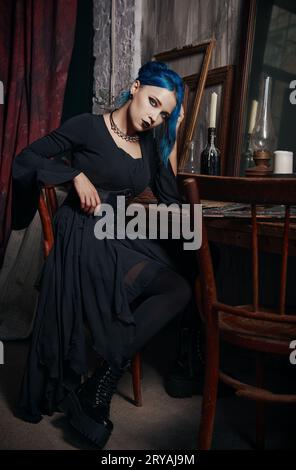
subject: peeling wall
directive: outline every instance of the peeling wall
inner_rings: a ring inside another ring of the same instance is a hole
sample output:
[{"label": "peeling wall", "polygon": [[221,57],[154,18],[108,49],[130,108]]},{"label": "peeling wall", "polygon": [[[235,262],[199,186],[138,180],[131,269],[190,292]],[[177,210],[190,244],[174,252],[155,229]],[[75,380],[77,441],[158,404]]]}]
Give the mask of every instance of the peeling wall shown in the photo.
[{"label": "peeling wall", "polygon": [[203,42],[215,36],[217,43],[212,57],[211,68],[213,68],[236,63],[241,19],[241,13],[243,0],[143,0],[142,33],[142,62],[149,60],[156,53],[197,43]]},{"label": "peeling wall", "polygon": [[118,95],[121,90],[125,89],[130,84],[134,77],[135,70],[139,68],[141,60],[141,27],[142,9],[141,11],[142,0],[94,0],[94,27],[95,31],[94,40],[94,54],[95,58],[94,77],[94,103],[93,112],[100,113],[110,106],[113,97]]},{"label": "peeling wall", "polygon": [[94,69],[94,106],[93,110],[95,113],[99,113],[103,112],[105,106],[108,105],[110,97],[110,85],[111,63],[110,59],[111,41],[111,0],[94,0],[94,46],[93,48],[95,60]]},{"label": "peeling wall", "polygon": [[94,75],[94,101],[93,112],[101,113],[110,106],[112,96],[116,96],[122,89],[126,89],[135,77],[141,64],[149,60],[156,53],[194,43],[204,42],[215,35],[217,42],[212,58],[210,69],[237,63],[238,44],[243,0],[94,0],[94,54],[95,58]]}]

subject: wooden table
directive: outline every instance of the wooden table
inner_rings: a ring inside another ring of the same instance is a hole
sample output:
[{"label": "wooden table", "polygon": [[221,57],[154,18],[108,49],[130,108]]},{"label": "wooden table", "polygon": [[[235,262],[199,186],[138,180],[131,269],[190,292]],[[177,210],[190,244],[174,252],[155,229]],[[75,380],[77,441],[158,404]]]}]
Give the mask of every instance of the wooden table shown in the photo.
[{"label": "wooden table", "polygon": [[[237,217],[220,216],[204,215],[204,219],[206,222],[208,237],[211,242],[246,248],[250,248],[250,236],[251,232],[250,219]],[[281,223],[277,220],[273,221],[262,219],[258,226],[260,235],[260,244],[263,250],[267,252],[280,254],[282,248],[280,239],[283,228]],[[150,190],[146,190],[132,202],[139,202],[148,207],[148,204],[158,203],[156,199],[153,195]],[[289,249],[289,256],[296,256],[296,219],[294,224],[292,224],[290,228],[291,239]]]},{"label": "wooden table", "polygon": [[[250,221],[247,219],[229,218],[219,217],[215,218],[211,217],[205,217],[204,219],[206,222],[208,237],[210,241],[223,244],[246,248],[250,247],[250,240],[251,230]],[[281,239],[281,235],[283,228],[279,222],[269,222],[263,221],[258,224],[258,226],[260,237],[260,243],[263,251],[280,254],[282,249]],[[289,256],[296,256],[296,224],[292,224],[290,229],[291,239],[289,247]]]}]

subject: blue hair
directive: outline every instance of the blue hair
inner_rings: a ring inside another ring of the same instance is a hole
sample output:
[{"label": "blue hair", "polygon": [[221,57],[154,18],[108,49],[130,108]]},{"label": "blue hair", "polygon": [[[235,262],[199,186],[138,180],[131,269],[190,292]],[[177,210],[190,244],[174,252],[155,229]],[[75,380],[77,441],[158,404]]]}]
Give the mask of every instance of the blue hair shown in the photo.
[{"label": "blue hair", "polygon": [[[150,61],[143,65],[139,70],[137,80],[139,80],[141,85],[147,85],[165,88],[176,93],[175,94],[177,103],[169,118],[165,122],[162,126],[162,131],[160,134],[158,145],[162,160],[167,167],[168,162],[168,158],[175,143],[176,139],[176,125],[180,112],[184,94],[184,87],[182,78],[175,72],[168,67],[165,63],[156,61]],[[123,91],[116,100],[116,106],[119,107],[125,104],[130,97],[130,91]]]}]

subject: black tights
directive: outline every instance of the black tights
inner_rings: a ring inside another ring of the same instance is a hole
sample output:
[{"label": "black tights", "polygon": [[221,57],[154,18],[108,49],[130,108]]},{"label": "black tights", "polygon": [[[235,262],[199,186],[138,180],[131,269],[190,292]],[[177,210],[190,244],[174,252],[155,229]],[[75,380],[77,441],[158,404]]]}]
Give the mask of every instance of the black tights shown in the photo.
[{"label": "black tights", "polygon": [[191,297],[191,289],[188,282],[184,278],[174,271],[166,268],[160,270],[156,276],[146,287],[142,294],[132,303],[134,316],[136,323],[136,331],[135,340],[131,357],[138,351],[160,330],[176,316],[183,311],[189,302]]}]

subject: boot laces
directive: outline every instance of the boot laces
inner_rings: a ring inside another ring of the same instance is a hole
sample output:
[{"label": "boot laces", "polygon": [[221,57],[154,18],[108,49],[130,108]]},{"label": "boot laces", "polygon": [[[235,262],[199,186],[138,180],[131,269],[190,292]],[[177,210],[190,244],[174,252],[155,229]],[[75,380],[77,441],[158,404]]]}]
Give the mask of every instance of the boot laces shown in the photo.
[{"label": "boot laces", "polygon": [[97,386],[95,397],[95,406],[99,406],[101,405],[106,407],[109,406],[112,397],[116,390],[118,382],[123,372],[124,371],[114,371],[110,368],[108,368],[105,373],[100,379]]}]

